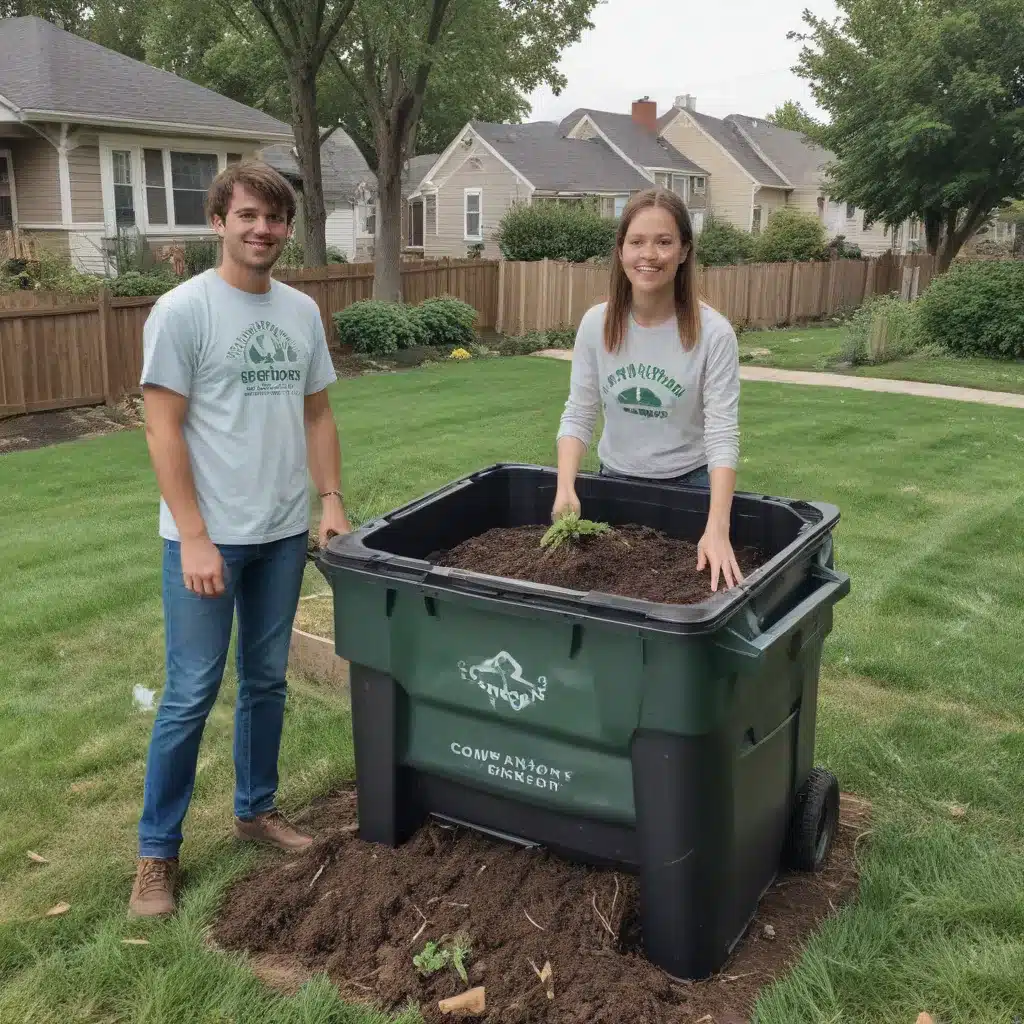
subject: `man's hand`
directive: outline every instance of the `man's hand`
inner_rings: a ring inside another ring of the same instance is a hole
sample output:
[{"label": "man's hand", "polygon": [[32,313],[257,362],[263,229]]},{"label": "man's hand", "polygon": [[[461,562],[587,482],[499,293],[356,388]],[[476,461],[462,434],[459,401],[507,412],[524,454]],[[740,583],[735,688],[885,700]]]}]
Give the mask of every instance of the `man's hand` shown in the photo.
[{"label": "man's hand", "polygon": [[180,545],[183,581],[187,589],[199,595],[217,597],[225,592],[224,562],[219,550],[205,534],[196,538],[182,540]]},{"label": "man's hand", "polygon": [[344,535],[352,531],[343,506],[336,496],[324,500],[319,527],[318,541],[321,549],[325,548],[331,537],[335,535]]}]

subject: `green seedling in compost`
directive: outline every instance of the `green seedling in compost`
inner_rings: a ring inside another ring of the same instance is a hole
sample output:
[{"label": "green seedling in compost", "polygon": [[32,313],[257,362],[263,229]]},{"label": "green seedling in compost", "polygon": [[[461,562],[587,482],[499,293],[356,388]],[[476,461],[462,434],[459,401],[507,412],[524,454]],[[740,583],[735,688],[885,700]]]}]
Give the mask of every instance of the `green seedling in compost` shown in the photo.
[{"label": "green seedling in compost", "polygon": [[578,544],[585,538],[592,537],[609,532],[612,528],[606,523],[593,521],[581,518],[576,512],[568,512],[559,517],[546,532],[540,542],[541,547],[550,550],[554,550],[566,543]]},{"label": "green seedling in compost", "polygon": [[423,976],[427,977],[450,965],[454,968],[464,983],[468,984],[466,965],[470,957],[471,945],[468,935],[460,932],[449,941],[447,936],[443,936],[438,942],[428,941],[421,952],[413,957],[413,964]]}]

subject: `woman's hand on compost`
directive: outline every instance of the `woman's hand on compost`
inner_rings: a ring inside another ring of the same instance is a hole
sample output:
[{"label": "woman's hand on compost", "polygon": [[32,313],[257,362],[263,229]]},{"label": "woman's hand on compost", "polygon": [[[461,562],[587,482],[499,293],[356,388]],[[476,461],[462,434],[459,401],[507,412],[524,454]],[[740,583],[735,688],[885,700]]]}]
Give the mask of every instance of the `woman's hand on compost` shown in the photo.
[{"label": "woman's hand on compost", "polygon": [[702,572],[710,566],[712,591],[717,592],[720,575],[726,589],[731,589],[743,580],[729,537],[729,529],[728,524],[709,523],[706,530],[698,545],[697,571]]}]

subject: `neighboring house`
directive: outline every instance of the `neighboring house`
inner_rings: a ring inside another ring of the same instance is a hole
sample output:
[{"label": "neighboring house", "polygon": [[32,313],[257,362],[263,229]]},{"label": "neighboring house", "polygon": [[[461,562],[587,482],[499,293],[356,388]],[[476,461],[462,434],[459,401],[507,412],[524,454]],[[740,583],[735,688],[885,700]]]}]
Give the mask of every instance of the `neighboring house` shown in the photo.
[{"label": "neighboring house", "polygon": [[765,120],[739,115],[718,119],[698,112],[693,96],[677,97],[674,106],[657,120],[659,136],[709,169],[711,186],[710,207],[716,216],[758,234],[774,211],[785,206],[794,207],[820,217],[830,237],[843,234],[848,242],[858,245],[866,255],[876,255],[895,247],[900,249],[909,245],[915,228],[908,224],[890,234],[882,224],[871,224],[855,205],[831,201],[825,192],[825,168],[834,156],[798,133],[777,126]]},{"label": "neighboring house", "polygon": [[655,180],[634,162],[624,158],[601,132],[591,132],[587,138],[571,137],[559,123],[547,122],[508,125],[473,121],[469,122],[431,167],[410,199],[411,204],[423,200],[423,250],[425,256],[465,256],[471,247],[481,243],[488,258],[500,255],[493,233],[507,210],[516,202],[595,200],[609,217],[619,214],[631,194],[649,187]]},{"label": "neighboring house", "polygon": [[[334,130],[321,146],[321,174],[326,213],[326,241],[328,246],[338,249],[351,261],[369,258],[375,233],[375,206],[371,197],[377,181],[364,156],[350,136],[340,128]],[[303,187],[295,146],[291,143],[266,147],[261,152],[262,159],[285,175],[299,191]],[[301,241],[304,232],[301,203],[300,203],[295,226],[295,237]]]},{"label": "neighboring house", "polygon": [[213,235],[204,215],[205,192],[217,173],[230,163],[257,155],[264,146],[293,139],[289,125],[179,77],[97,45],[33,16],[0,20],[0,230],[13,227],[32,235],[42,244],[68,254],[79,269],[102,273],[118,229],[133,229],[158,244]]},{"label": "neighboring house", "polygon": [[[562,120],[561,127],[569,137],[580,139],[601,138],[618,155],[648,180],[648,186],[654,184],[675,192],[688,204],[695,233],[701,233],[708,204],[708,172],[665,140],[658,132],[656,104],[646,98],[633,102],[631,114],[621,114],[580,108]],[[610,212],[617,217],[624,203],[622,196]]]}]

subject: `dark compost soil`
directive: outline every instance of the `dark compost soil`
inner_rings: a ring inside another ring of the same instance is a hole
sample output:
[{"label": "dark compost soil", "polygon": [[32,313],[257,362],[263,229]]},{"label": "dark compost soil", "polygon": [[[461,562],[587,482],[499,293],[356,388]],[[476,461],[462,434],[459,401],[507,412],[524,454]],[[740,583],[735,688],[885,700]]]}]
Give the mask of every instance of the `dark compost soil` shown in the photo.
[{"label": "dark compost soil", "polygon": [[[844,794],[839,834],[827,867],[820,875],[782,875],[762,900],[758,914],[721,973],[701,982],[678,984],[649,963],[639,950],[637,930],[638,883],[634,877],[567,863],[539,849],[527,850],[432,821],[396,849],[363,843],[356,837],[356,793],[346,789],[316,806],[303,824],[318,838],[299,858],[270,860],[230,889],[211,937],[215,946],[252,953],[254,969],[270,984],[290,991],[315,972],[326,972],[347,999],[396,1011],[415,1000],[428,1022],[444,1021],[437,1004],[467,988],[450,965],[425,979],[412,962],[427,942],[464,932],[469,936],[468,985],[486,988],[486,1012],[477,1018],[494,1024],[594,1024],[694,1022],[737,1024],[747,1021],[759,990],[791,969],[814,928],[854,897],[857,885],[856,841],[868,828],[869,806]],[[552,965],[553,1000],[538,977],[546,963]]]},{"label": "dark compost soil", "polygon": [[[651,528],[635,525],[627,525],[548,550],[539,546],[547,527],[537,526],[492,529],[430,559],[438,565],[582,591],[595,591],[664,603],[685,604],[699,603],[712,596],[710,570],[697,571],[697,544],[673,538]],[[743,576],[747,576],[769,560],[767,556],[753,549],[741,549],[734,551]]]}]

